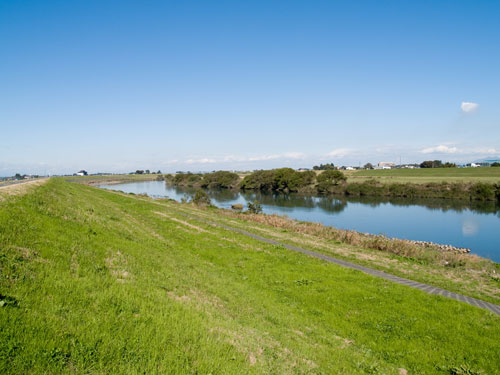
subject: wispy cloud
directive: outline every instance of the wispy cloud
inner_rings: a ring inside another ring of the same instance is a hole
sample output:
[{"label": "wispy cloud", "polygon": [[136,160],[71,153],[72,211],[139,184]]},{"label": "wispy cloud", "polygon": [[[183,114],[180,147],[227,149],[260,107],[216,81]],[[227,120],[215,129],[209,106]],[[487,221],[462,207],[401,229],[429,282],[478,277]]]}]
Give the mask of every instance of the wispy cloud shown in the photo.
[{"label": "wispy cloud", "polygon": [[306,154],[299,152],[286,152],[288,153],[277,154],[267,155],[263,155],[252,157],[250,157],[246,160],[251,161],[263,161],[267,160],[286,159],[292,159],[297,160],[306,158]]},{"label": "wispy cloud", "polygon": [[338,148],[340,149],[335,149],[327,153],[327,156],[332,157],[336,157],[341,158],[349,155],[352,154],[353,150],[346,148]]},{"label": "wispy cloud", "polygon": [[470,113],[474,112],[478,109],[479,105],[478,103],[470,102],[462,102],[461,104],[461,108],[462,112],[466,113]]},{"label": "wispy cloud", "polygon": [[202,159],[189,159],[184,162],[187,164],[208,164],[215,163],[218,161],[214,159],[204,158],[200,158]]},{"label": "wispy cloud", "polygon": [[445,145],[438,145],[438,146],[426,148],[420,151],[420,152],[425,154],[434,153],[438,153],[453,154],[458,152],[458,150],[456,147],[452,147]]},{"label": "wispy cloud", "polygon": [[228,155],[223,157],[217,158],[194,158],[188,159],[183,162],[186,164],[212,164],[216,163],[247,162],[268,161],[273,160],[301,160],[307,158],[306,154],[299,152],[285,152],[287,153],[275,154],[267,154],[248,157],[249,156],[242,156]]},{"label": "wispy cloud", "polygon": [[500,155],[500,150],[493,148],[483,147],[479,147],[481,148],[476,148],[471,150],[471,153],[483,154],[490,155]]}]

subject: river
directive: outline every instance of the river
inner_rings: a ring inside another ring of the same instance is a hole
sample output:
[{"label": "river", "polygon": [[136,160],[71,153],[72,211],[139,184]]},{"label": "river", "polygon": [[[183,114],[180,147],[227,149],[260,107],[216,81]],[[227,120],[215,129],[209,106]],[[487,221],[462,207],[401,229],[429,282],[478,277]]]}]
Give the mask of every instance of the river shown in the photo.
[{"label": "river", "polygon": [[[342,229],[350,229],[365,233],[382,234],[387,236],[413,240],[430,241],[437,243],[469,248],[471,252],[500,263],[500,204],[493,202],[472,202],[457,200],[368,197],[320,196],[297,194],[279,194],[256,192],[245,192],[226,190],[207,190],[213,204],[222,208],[231,208],[232,204],[241,203],[246,207],[247,202],[256,200],[262,203],[263,213],[284,215],[297,220],[316,222]],[[179,201],[184,198],[189,199],[195,190],[170,186],[162,181],[147,181],[109,185],[99,185],[103,188],[138,194],[146,194],[154,198],[167,197]]]}]

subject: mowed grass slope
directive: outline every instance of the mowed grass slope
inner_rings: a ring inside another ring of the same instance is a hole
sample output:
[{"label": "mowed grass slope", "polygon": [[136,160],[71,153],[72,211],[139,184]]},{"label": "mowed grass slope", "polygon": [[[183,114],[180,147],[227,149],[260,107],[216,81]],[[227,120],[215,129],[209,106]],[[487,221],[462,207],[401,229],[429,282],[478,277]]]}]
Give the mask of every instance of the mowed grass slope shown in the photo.
[{"label": "mowed grass slope", "polygon": [[174,204],[155,202],[58,180],[52,180],[28,194],[0,201],[0,373],[57,374],[263,374],[401,374],[404,368],[410,374],[499,373],[500,318],[484,310],[398,285],[251,239],[245,236],[193,220],[179,214]]},{"label": "mowed grass slope", "polygon": [[424,183],[457,182],[472,183],[476,182],[491,183],[500,183],[500,168],[496,167],[480,167],[476,168],[430,168],[408,169],[371,170],[347,171],[348,182],[362,182],[372,178],[378,181],[388,183]]}]

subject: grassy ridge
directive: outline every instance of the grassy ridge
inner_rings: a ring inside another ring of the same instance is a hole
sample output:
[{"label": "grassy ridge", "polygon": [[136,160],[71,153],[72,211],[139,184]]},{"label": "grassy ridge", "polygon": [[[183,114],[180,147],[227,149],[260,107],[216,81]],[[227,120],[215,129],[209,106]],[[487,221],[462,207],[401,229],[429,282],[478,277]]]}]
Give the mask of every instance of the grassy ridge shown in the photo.
[{"label": "grassy ridge", "polygon": [[250,239],[242,235],[206,225],[178,214],[177,205],[167,202],[156,202],[53,179],[30,194],[0,202],[0,373],[63,373],[260,374],[264,373],[363,374],[367,373],[396,374],[403,368],[411,373],[446,374],[468,369],[470,373],[497,373],[500,364],[497,354],[499,349],[500,319],[483,310],[397,285]]}]

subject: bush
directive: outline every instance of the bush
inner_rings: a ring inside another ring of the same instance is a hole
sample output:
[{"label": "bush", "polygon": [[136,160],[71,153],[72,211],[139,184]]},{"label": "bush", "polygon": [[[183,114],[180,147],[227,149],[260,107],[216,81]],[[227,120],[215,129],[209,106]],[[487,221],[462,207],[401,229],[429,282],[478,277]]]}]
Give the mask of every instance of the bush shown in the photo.
[{"label": "bush", "polygon": [[241,189],[256,190],[273,190],[274,182],[275,170],[260,170],[252,173],[244,178],[240,185]]},{"label": "bush", "polygon": [[320,174],[317,178],[318,183],[317,188],[319,193],[331,192],[334,186],[338,185],[340,182],[344,182],[346,179],[345,175],[341,171],[335,170],[326,170]]},{"label": "bush", "polygon": [[192,187],[193,186],[199,186],[202,179],[202,176],[199,174],[188,173],[190,172],[186,173],[177,173],[174,177],[172,183],[175,185]]},{"label": "bush", "polygon": [[262,207],[260,203],[256,200],[252,203],[253,202],[248,202],[247,204],[248,212],[256,214],[258,214],[262,212]]},{"label": "bush", "polygon": [[496,190],[494,185],[483,183],[475,183],[471,188],[471,195],[472,199],[479,200],[495,200],[496,198]]},{"label": "bush", "polygon": [[207,188],[233,188],[237,186],[239,180],[239,176],[235,173],[226,171],[216,171],[216,172],[204,174],[201,182],[201,186]]},{"label": "bush", "polygon": [[198,190],[197,190],[193,198],[192,202],[196,204],[196,205],[205,206],[209,206],[211,205],[211,201],[208,195],[204,190],[200,189]]},{"label": "bush", "polygon": [[298,172],[290,168],[280,168],[280,169],[256,171],[244,178],[240,185],[240,188],[246,190],[265,190],[289,192],[296,192],[304,189],[313,184],[316,176],[313,171]]}]

